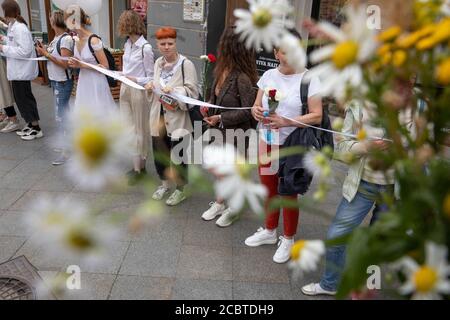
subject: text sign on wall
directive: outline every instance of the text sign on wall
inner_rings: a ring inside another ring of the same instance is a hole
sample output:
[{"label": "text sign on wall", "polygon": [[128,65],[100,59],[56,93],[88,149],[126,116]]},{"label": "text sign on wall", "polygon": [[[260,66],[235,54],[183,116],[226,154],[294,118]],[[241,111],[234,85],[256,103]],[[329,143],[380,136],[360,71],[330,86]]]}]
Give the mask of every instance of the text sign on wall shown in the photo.
[{"label": "text sign on wall", "polygon": [[265,51],[256,54],[256,63],[257,69],[260,75],[261,75],[265,72],[271,69],[277,68],[279,65],[279,61],[275,59],[274,55],[273,53],[269,53]]},{"label": "text sign on wall", "polygon": [[204,5],[205,1],[203,0],[184,0],[183,3],[183,20],[186,21],[199,22],[203,22],[204,18]]}]

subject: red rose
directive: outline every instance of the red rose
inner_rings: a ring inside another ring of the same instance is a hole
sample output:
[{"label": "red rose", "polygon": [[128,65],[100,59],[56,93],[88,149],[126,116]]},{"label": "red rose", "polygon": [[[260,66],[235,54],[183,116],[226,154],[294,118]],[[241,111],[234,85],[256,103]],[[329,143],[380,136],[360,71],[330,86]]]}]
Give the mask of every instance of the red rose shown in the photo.
[{"label": "red rose", "polygon": [[210,62],[211,63],[215,63],[217,60],[216,56],[212,54],[208,54],[208,58]]},{"label": "red rose", "polygon": [[274,100],[275,100],[277,92],[277,90],[275,89],[271,90],[269,92],[269,97]]}]

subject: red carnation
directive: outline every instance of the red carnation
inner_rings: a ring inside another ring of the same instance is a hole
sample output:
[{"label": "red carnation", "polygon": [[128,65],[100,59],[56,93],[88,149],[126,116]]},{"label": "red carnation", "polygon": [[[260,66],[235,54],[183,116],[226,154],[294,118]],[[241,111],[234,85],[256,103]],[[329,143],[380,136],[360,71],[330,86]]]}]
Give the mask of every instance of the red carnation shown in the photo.
[{"label": "red carnation", "polygon": [[207,55],[210,62],[211,63],[215,63],[217,60],[216,56],[212,54],[209,54]]},{"label": "red carnation", "polygon": [[277,92],[277,90],[275,89],[271,90],[269,92],[269,97],[274,100],[275,100]]}]

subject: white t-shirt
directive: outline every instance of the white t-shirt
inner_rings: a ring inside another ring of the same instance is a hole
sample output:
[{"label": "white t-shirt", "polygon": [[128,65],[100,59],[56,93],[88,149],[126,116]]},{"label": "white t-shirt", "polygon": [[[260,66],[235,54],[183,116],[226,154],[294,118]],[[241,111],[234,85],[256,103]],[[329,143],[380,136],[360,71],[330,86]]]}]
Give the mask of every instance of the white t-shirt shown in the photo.
[{"label": "white t-shirt", "polygon": [[[47,51],[54,57],[58,59],[62,57],[58,52],[57,48],[57,44],[60,38],[63,36],[65,37],[61,40],[60,49],[66,49],[73,52],[74,48],[74,42],[70,35],[65,34],[54,38],[54,40],[48,45]],[[68,80],[66,74],[65,69],[61,67],[50,61],[48,61],[48,73],[49,79],[55,81],[60,82]]]},{"label": "white t-shirt", "polygon": [[[302,115],[302,106],[300,88],[303,77],[307,71],[300,74],[286,75],[282,74],[278,69],[271,69],[262,76],[258,83],[258,87],[263,91],[268,88],[275,89],[284,97],[279,103],[276,114],[293,119]],[[260,123],[259,127],[262,139],[268,144],[283,145],[291,133],[295,131],[298,127],[287,127],[276,130],[272,129],[271,132],[272,140],[267,142],[267,127]],[[318,77],[314,77],[311,79],[308,96],[310,98],[321,93],[321,83]],[[269,110],[268,97],[264,94],[262,102],[263,102],[263,108],[268,111]]]},{"label": "white t-shirt", "polygon": [[[180,53],[178,61],[173,66],[173,67],[167,70],[164,68],[161,69],[160,78],[160,83],[164,88],[170,82],[174,75],[177,71],[182,65],[183,62],[186,58],[182,55]],[[163,60],[162,64],[165,61]]]}]

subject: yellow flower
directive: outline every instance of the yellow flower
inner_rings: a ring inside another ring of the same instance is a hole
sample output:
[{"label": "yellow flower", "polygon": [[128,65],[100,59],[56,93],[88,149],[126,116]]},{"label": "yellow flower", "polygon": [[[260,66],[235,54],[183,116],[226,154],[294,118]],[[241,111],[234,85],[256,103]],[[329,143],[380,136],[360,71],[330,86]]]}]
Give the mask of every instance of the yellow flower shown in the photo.
[{"label": "yellow flower", "polygon": [[435,286],[438,279],[438,275],[435,269],[432,268],[427,266],[422,266],[414,273],[413,277],[413,281],[416,287],[416,290],[421,293],[426,293],[432,290]]},{"label": "yellow flower", "polygon": [[450,84],[450,58],[448,58],[445,60],[437,67],[436,72],[436,78],[439,83],[443,85],[447,85]]},{"label": "yellow flower", "polygon": [[302,241],[296,241],[291,250],[291,257],[293,261],[297,260],[300,258],[301,252],[304,248],[306,244],[306,241],[304,240],[300,240]]},{"label": "yellow flower", "polygon": [[332,56],[332,60],[335,65],[338,69],[343,69],[347,66],[355,62],[357,58],[359,48],[357,42],[351,41],[346,41],[341,43],[336,47],[334,52]]},{"label": "yellow flower", "polygon": [[76,147],[80,153],[83,157],[85,161],[94,166],[103,160],[105,156],[108,152],[109,146],[108,140],[104,133],[97,129],[93,127],[88,127],[81,131],[76,138]]},{"label": "yellow flower", "polygon": [[444,200],[443,207],[444,214],[446,215],[449,220],[450,218],[450,193],[448,193],[445,198]]},{"label": "yellow flower", "polygon": [[441,43],[450,39],[450,19],[447,19],[434,26],[433,27],[433,31],[429,37],[425,39],[424,39],[417,43],[417,49],[422,50],[428,50],[434,47],[440,43]]},{"label": "yellow flower", "polygon": [[407,59],[407,53],[403,50],[398,50],[394,52],[392,62],[395,67],[400,67],[404,64]]},{"label": "yellow flower", "polygon": [[438,24],[434,33],[433,32],[433,37],[439,43],[448,40],[450,37],[450,19],[445,19],[440,23]]},{"label": "yellow flower", "polygon": [[253,17],[252,15],[254,25],[259,28],[263,28],[267,26],[272,20],[272,15],[270,11],[266,9],[261,8],[254,12]]},{"label": "yellow flower", "polygon": [[392,52],[387,52],[387,53],[381,56],[381,64],[383,65],[387,65],[391,63],[392,61]]},{"label": "yellow flower", "polygon": [[398,38],[396,42],[396,45],[401,48],[406,49],[411,47],[415,44],[421,39],[431,34],[435,31],[436,26],[434,25],[428,25],[408,35],[404,35],[404,36]]},{"label": "yellow flower", "polygon": [[378,35],[378,40],[382,42],[388,42],[395,39],[396,38],[401,34],[402,30],[399,26],[394,26],[390,28],[383,32]]},{"label": "yellow flower", "polygon": [[416,47],[416,48],[421,51],[424,51],[429,50],[435,47],[438,43],[435,38],[431,37],[420,40],[417,44]]},{"label": "yellow flower", "polygon": [[377,51],[378,55],[381,56],[382,56],[390,52],[392,48],[392,45],[390,44],[383,44]]},{"label": "yellow flower", "polygon": [[357,140],[359,141],[363,141],[367,139],[367,133],[365,129],[361,129],[358,133],[357,136]]}]

